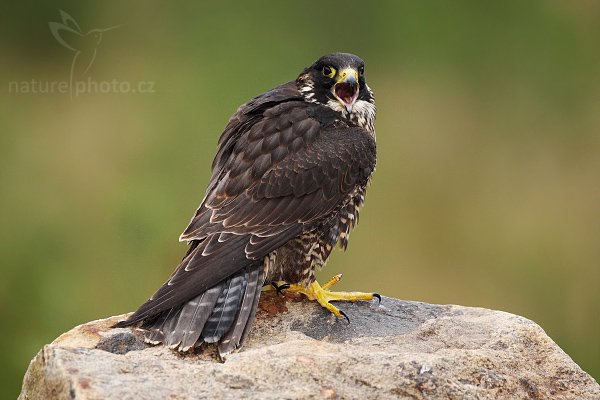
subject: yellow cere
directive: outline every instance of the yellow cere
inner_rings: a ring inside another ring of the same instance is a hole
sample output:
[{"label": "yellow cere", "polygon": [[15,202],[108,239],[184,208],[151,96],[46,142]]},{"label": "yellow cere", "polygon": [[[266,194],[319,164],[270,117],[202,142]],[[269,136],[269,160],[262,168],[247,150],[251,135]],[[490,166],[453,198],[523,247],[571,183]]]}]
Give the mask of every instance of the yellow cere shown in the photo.
[{"label": "yellow cere", "polygon": [[347,79],[347,77],[352,75],[357,82],[358,80],[358,73],[355,69],[351,68],[346,68],[340,72],[338,79],[339,82],[343,81]]}]

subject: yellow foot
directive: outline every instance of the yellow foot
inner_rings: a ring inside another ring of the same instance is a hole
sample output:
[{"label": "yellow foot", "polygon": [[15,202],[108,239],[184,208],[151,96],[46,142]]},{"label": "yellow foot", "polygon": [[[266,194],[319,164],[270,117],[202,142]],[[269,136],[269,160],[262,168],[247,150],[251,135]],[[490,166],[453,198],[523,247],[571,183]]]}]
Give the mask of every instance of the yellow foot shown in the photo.
[{"label": "yellow foot", "polygon": [[362,300],[369,301],[376,297],[381,303],[381,296],[376,293],[348,292],[335,292],[327,290],[340,281],[342,275],[340,274],[333,277],[322,286],[316,281],[312,282],[308,287],[298,284],[286,284],[276,287],[277,291],[286,290],[294,292],[301,293],[307,296],[309,300],[316,300],[322,306],[338,317],[345,317],[349,324],[350,320],[346,314],[330,303],[332,301],[349,301],[353,302]]}]

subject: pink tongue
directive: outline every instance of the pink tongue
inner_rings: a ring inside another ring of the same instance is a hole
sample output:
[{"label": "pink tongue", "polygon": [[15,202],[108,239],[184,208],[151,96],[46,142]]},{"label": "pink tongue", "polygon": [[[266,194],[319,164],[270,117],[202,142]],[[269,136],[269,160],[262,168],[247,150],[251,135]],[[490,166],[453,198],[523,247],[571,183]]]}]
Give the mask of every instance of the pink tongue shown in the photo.
[{"label": "pink tongue", "polygon": [[335,88],[335,92],[337,96],[341,99],[347,104],[351,104],[354,94],[353,88],[348,84],[344,83],[338,83]]}]

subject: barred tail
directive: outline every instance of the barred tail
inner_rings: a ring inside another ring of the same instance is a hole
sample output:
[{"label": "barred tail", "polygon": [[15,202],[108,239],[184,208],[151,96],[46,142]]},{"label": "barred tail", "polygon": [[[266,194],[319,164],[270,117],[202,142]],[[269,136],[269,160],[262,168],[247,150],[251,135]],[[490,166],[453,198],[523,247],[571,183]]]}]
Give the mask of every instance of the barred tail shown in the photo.
[{"label": "barred tail", "polygon": [[[200,346],[203,342],[212,343],[218,342],[219,353],[223,357],[242,345],[246,338],[254,320],[258,301],[265,277],[261,264],[247,267],[214,286],[203,293],[181,305],[162,312],[157,317],[142,322],[141,327],[147,329],[146,340],[153,344],[163,343],[170,348],[187,352],[190,348]],[[121,323],[117,326],[126,326],[126,323]]]}]

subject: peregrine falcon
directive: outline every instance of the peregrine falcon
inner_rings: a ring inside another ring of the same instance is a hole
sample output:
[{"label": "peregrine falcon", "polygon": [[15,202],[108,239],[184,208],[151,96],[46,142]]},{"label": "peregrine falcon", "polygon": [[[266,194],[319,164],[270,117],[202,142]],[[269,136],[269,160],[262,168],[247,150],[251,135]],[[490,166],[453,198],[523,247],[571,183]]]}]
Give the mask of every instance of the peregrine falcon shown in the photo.
[{"label": "peregrine falcon", "polygon": [[381,300],[377,293],[333,292],[328,289],[339,280],[339,274],[322,286],[315,280],[315,270],[322,268],[336,244],[345,250],[351,229],[356,225],[367,187],[376,164],[375,118],[376,110],[373,93],[365,81],[364,61],[353,54],[333,53],[324,56],[302,71],[296,79],[266,92],[243,104],[230,119],[219,140],[217,153],[212,164],[212,175],[203,200],[179,240],[189,242],[188,251],[166,283],[126,320],[118,323],[115,327],[136,325],[146,330],[146,341],[184,352],[203,343],[217,343],[219,354],[223,357],[241,346],[251,329],[263,285],[271,283],[279,289],[302,293],[339,317],[348,317],[329,301]]}]

